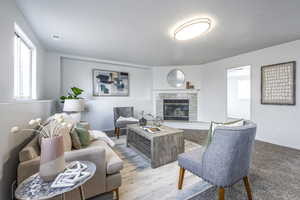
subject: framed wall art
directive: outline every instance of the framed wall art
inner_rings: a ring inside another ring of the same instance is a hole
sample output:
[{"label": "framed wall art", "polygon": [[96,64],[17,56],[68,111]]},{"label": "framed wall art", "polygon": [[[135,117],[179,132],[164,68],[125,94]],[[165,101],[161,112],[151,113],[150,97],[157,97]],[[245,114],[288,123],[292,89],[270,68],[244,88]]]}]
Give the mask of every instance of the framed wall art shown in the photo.
[{"label": "framed wall art", "polygon": [[106,70],[94,69],[92,70],[93,76],[93,96],[129,96],[129,74],[130,73],[126,72],[108,71]]},{"label": "framed wall art", "polygon": [[261,104],[285,105],[296,105],[296,61],[291,61],[293,62],[289,62],[263,66],[261,68]]}]

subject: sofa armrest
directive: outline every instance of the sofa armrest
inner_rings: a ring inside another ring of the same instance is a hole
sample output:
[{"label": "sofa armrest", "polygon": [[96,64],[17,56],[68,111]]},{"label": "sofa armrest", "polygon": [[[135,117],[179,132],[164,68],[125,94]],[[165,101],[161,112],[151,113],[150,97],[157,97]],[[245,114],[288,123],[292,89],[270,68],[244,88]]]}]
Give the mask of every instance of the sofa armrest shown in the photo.
[{"label": "sofa armrest", "polygon": [[69,152],[65,152],[65,158],[66,162],[70,162],[78,160],[86,161],[90,161],[97,165],[98,168],[98,165],[103,165],[104,162],[105,164],[105,149],[101,147],[87,147],[87,148],[76,150],[71,151]]},{"label": "sofa armrest", "polygon": [[77,161],[75,160],[82,161],[88,161],[93,162],[96,166],[96,170],[95,174],[92,179],[87,182],[86,184],[87,192],[90,193],[98,193],[98,194],[102,193],[106,191],[106,157],[105,150],[103,147],[95,146],[91,146],[86,148],[78,150],[74,150],[69,152],[65,152],[65,158],[66,162]]},{"label": "sofa armrest", "polygon": [[39,172],[40,161],[40,157],[37,157],[31,160],[25,161],[20,163],[17,170],[17,180],[18,184],[19,184],[27,178]]}]

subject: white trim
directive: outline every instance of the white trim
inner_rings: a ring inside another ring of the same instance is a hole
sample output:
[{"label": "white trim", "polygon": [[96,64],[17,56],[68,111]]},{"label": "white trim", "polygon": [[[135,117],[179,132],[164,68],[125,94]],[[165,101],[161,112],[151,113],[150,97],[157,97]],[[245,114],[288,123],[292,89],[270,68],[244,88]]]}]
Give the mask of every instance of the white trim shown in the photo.
[{"label": "white trim", "polygon": [[247,120],[251,120],[252,118],[252,94],[253,96],[252,91],[252,75],[253,71],[252,69],[252,65],[248,64],[250,65],[246,65],[237,67],[231,67],[225,68],[226,84],[226,96],[225,113],[225,119],[241,119],[239,118],[235,118],[235,116],[229,116],[228,109],[228,71],[232,69],[235,69],[249,67],[250,69],[250,104],[249,119],[245,119]]},{"label": "white trim", "polygon": [[119,65],[120,66],[126,67],[139,68],[145,69],[149,69],[153,68],[151,66],[143,65],[134,64],[125,62],[121,62],[108,60],[94,58],[88,57],[78,56],[67,54],[63,54],[57,53],[59,54],[61,59],[69,59],[78,60],[94,62],[105,64]]},{"label": "white trim", "polygon": [[155,89],[154,88],[153,93],[199,93],[200,91],[200,89]]},{"label": "white trim", "polygon": [[41,103],[52,103],[56,100],[18,100],[20,99],[16,100],[6,101],[1,102],[0,100],[0,105],[4,105],[15,104],[26,104]]},{"label": "white trim", "polygon": [[14,26],[14,31],[18,34],[21,39],[23,39],[26,44],[29,45],[30,48],[35,49],[36,49],[36,47],[29,37],[26,34],[15,21]]}]

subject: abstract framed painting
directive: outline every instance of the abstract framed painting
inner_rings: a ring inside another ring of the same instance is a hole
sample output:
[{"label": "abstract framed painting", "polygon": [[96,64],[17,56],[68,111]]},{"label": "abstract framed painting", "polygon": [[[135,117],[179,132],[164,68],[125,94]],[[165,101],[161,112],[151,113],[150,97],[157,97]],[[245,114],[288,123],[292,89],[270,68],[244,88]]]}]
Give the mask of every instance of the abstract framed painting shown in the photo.
[{"label": "abstract framed painting", "polygon": [[288,62],[270,65],[264,66],[261,67],[261,104],[282,105],[296,105],[296,61],[291,61],[293,62]]},{"label": "abstract framed painting", "polygon": [[110,71],[106,70],[94,69],[92,70],[93,78],[93,96],[129,96],[129,73],[127,72]]}]

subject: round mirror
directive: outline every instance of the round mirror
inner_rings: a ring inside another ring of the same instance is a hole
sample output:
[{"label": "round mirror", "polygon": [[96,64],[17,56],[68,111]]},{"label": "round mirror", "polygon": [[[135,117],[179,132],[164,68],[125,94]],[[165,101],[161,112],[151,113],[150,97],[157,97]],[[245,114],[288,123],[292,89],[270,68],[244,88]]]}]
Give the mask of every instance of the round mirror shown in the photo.
[{"label": "round mirror", "polygon": [[183,85],[185,80],[185,74],[180,70],[178,69],[174,69],[170,71],[167,76],[167,82],[173,87],[179,87]]}]

